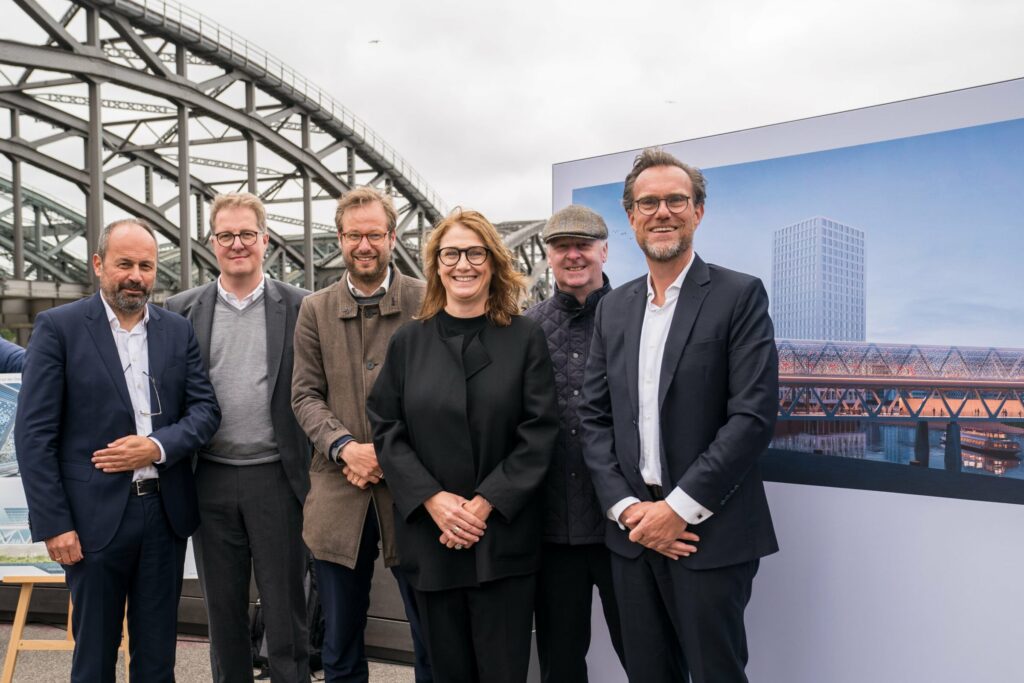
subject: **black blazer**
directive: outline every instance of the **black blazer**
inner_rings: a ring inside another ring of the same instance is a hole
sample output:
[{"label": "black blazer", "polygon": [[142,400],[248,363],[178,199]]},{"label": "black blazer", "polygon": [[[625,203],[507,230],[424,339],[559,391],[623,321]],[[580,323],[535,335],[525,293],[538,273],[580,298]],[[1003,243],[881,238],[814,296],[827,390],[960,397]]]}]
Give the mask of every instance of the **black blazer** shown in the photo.
[{"label": "black blazer", "polygon": [[[293,342],[295,323],[302,300],[310,292],[266,277],[263,301],[266,313],[267,357],[271,418],[284,470],[290,485],[299,502],[303,503],[309,490],[309,471],[311,447],[307,436],[298,424],[291,407],[291,395],[293,360]],[[166,308],[191,320],[198,340],[204,367],[208,373],[213,321],[217,295],[217,283],[215,281],[172,296],[166,302]]]},{"label": "black blazer", "polygon": [[[758,278],[706,264],[697,256],[681,287],[664,354],[659,386],[663,485],[666,494],[677,486],[714,514],[692,530],[701,536],[697,553],[678,561],[693,569],[721,567],[755,559],[779,550],[756,460],[770,444],[777,414],[778,362],[766,291]],[[606,294],[599,307],[583,388],[584,399],[580,411],[585,457],[604,511],[628,496],[651,500],[639,471],[638,394],[639,345],[646,304],[646,275]],[[606,545],[625,557],[636,557],[644,550],[611,520],[606,527]]]},{"label": "black blazer", "polygon": [[[407,323],[392,337],[384,366],[368,399],[367,413],[373,426],[378,457],[396,504],[396,533],[402,565],[415,589],[426,591],[465,587],[501,578],[532,573],[538,566],[544,508],[538,491],[547,471],[558,430],[553,372],[545,338],[537,323],[517,315],[508,327],[486,326],[467,348],[464,361],[461,336],[443,339],[437,318]],[[484,537],[470,550],[450,550],[438,542],[440,532],[422,504],[442,489],[472,499],[478,492],[494,506]]]}]

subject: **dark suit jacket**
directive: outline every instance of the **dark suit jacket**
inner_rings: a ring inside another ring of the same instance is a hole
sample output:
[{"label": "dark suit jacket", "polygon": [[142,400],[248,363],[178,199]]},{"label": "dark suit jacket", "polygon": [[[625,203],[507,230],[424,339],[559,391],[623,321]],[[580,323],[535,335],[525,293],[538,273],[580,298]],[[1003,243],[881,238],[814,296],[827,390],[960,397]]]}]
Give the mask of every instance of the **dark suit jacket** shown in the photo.
[{"label": "dark suit jacket", "polygon": [[[38,314],[26,359],[16,418],[16,447],[22,482],[26,493],[33,541],[39,541],[75,529],[85,552],[104,549],[118,529],[128,499],[132,472],[105,474],[90,462],[94,451],[123,436],[136,433],[135,420],[122,367],[99,293],[88,298]],[[163,504],[173,532],[183,539],[189,536],[199,523],[190,456],[213,435],[219,425],[220,411],[203,367],[192,325],[179,316],[150,305],[148,329],[149,373],[156,383],[162,413],[152,418],[153,435],[165,449],[166,462],[158,466]],[[151,406],[158,406],[151,388]]]},{"label": "dark suit jacket", "polygon": [[[291,395],[293,360],[293,342],[295,323],[302,300],[310,292],[266,277],[263,300],[266,312],[266,330],[267,362],[270,397],[271,417],[284,471],[295,494],[302,504],[309,490],[309,469],[311,450],[308,438],[296,421],[291,405]],[[199,342],[204,367],[208,372],[214,313],[217,296],[217,283],[212,282],[169,297],[166,303],[167,308],[189,319],[194,326]]]},{"label": "dark suit jacket", "polygon": [[[374,428],[374,443],[397,509],[395,523],[401,561],[415,589],[426,591],[475,586],[479,583],[534,572],[538,565],[543,522],[543,503],[539,488],[547,471],[558,432],[557,408],[552,367],[544,333],[534,321],[516,315],[509,327],[486,326],[467,348],[464,361],[461,336],[442,339],[437,318],[406,323],[392,338],[383,368],[368,399],[367,413]],[[438,542],[440,532],[422,504],[442,489],[472,499],[478,492],[494,506],[483,537],[471,550],[450,550]]]},{"label": "dark suit jacket", "polygon": [[[778,362],[766,292],[759,279],[706,263],[694,254],[695,261],[683,282],[666,344],[659,386],[663,487],[666,494],[677,486],[714,514],[693,529],[701,537],[696,554],[678,561],[693,569],[722,567],[762,557],[778,549],[757,461],[771,440],[777,413]],[[626,497],[651,500],[639,470],[638,395],[639,345],[646,304],[646,275],[610,292],[600,303],[584,384],[584,400],[580,410],[585,457],[604,511]],[[636,558],[642,551],[615,522],[608,521],[606,543],[615,553]]]}]

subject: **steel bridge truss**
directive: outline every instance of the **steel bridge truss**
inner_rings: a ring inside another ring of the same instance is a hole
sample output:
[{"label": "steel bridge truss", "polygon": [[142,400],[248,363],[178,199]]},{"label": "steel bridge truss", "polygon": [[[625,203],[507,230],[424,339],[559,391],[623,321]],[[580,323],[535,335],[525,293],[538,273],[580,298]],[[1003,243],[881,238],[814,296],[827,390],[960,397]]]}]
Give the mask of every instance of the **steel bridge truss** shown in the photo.
[{"label": "steel bridge truss", "polygon": [[[107,204],[117,209],[107,219],[126,214],[146,218],[161,235],[161,260],[174,277],[161,283],[177,290],[207,280],[216,265],[204,228],[206,203],[218,192],[248,190],[268,204],[271,241],[265,268],[277,278],[314,287],[314,268],[331,263],[338,256],[332,200],[354,185],[370,185],[392,194],[399,212],[397,264],[403,271],[420,276],[419,249],[427,229],[443,215],[443,204],[425,182],[391,147],[338,102],[290,68],[222,26],[174,2],[114,0],[5,0],[8,29],[0,29],[0,107],[7,112],[7,127],[0,139],[0,153],[10,161],[10,174],[2,190],[8,202],[0,222],[0,246],[10,257],[0,264],[8,278],[80,282],[89,274],[82,255],[94,252]],[[22,180],[27,170],[48,177],[45,181],[33,176],[34,186],[79,188],[82,207],[51,201],[40,191],[27,191]]]},{"label": "steel bridge truss", "polygon": [[779,417],[788,420],[866,420],[895,422],[908,421],[1024,421],[1024,349],[907,345],[837,342],[813,342],[778,340],[780,362]]}]

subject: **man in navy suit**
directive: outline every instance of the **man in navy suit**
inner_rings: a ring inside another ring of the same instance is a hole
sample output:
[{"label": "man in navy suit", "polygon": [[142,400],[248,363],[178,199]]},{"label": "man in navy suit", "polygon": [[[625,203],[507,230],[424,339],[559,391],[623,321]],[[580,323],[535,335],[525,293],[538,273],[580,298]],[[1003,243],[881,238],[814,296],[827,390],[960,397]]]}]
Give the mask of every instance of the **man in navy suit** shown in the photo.
[{"label": "man in navy suit", "polygon": [[771,441],[777,410],[777,356],[765,289],[757,278],[703,262],[693,251],[692,238],[704,214],[705,180],[700,172],[661,150],[644,150],[624,182],[623,206],[646,260],[650,273],[607,294],[598,308],[580,412],[585,455],[601,505],[609,516],[605,541],[612,551],[613,582],[619,603],[626,665],[630,680],[648,683],[746,681],[747,646],[743,618],[760,558],[778,550],[757,460]]},{"label": "man in navy suit", "polygon": [[177,610],[187,539],[199,524],[190,456],[214,434],[221,415],[189,321],[147,304],[156,277],[157,247],[152,229],[138,218],[114,222],[103,230],[92,264],[101,284],[99,294],[38,314],[26,360],[16,420],[16,449],[28,506],[33,541],[45,541],[51,559],[63,564],[74,607],[72,625],[76,643],[70,679],[75,682],[113,682],[126,598],[132,680],[151,682],[174,681]]}]

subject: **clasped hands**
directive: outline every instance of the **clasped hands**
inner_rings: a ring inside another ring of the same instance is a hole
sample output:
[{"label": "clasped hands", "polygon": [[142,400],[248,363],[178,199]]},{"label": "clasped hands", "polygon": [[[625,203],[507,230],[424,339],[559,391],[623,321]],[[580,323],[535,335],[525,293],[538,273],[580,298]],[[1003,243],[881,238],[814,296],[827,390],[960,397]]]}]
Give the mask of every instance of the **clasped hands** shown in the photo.
[{"label": "clasped hands", "polygon": [[486,521],[493,509],[492,505],[480,495],[476,495],[472,500],[468,500],[457,494],[441,491],[425,501],[424,506],[441,532],[439,542],[450,549],[468,549],[481,539],[486,529]]},{"label": "clasped hands", "polygon": [[372,484],[377,484],[384,476],[377,459],[373,443],[360,443],[351,440],[341,448],[340,456],[344,463],[342,473],[351,484],[361,489],[365,489]]},{"label": "clasped hands", "polygon": [[629,539],[674,560],[680,557],[687,557],[698,550],[695,546],[690,544],[700,541],[699,536],[687,530],[687,522],[678,515],[665,501],[635,503],[626,508],[620,516],[621,523],[630,530]]}]

